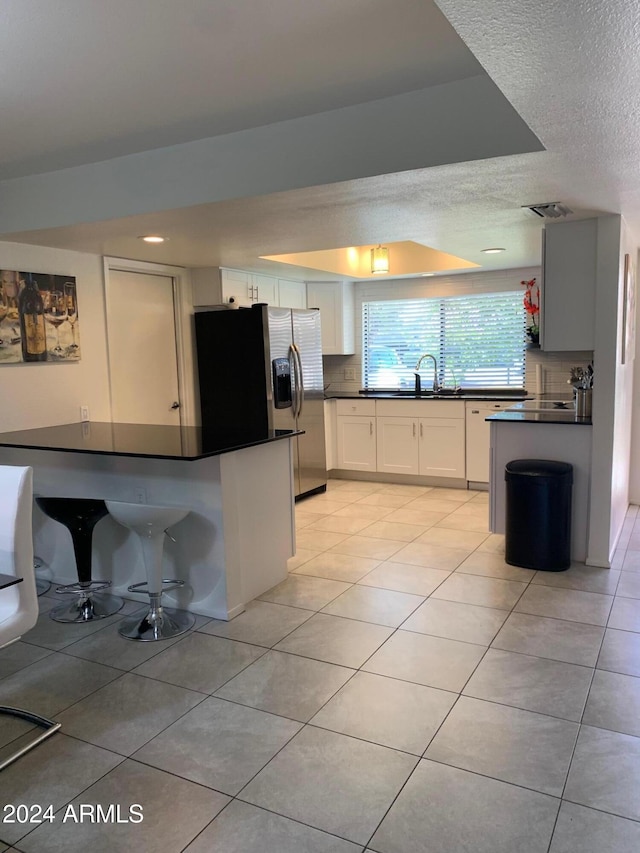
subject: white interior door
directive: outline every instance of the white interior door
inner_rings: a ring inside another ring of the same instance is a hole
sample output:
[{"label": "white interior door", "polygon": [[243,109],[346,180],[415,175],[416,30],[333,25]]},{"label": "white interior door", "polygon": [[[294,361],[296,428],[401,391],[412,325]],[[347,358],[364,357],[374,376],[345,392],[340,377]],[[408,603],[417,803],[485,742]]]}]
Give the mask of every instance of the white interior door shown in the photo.
[{"label": "white interior door", "polygon": [[174,286],[172,277],[125,271],[110,270],[106,289],[108,338],[112,415],[113,422],[180,425],[179,390],[174,309]]}]

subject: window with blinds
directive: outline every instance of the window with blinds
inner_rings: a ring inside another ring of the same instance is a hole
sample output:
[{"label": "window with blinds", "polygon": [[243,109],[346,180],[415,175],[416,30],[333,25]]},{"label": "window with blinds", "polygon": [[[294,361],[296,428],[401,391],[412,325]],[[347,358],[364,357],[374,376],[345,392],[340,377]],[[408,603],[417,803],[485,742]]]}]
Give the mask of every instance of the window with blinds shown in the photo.
[{"label": "window with blinds", "polygon": [[[429,353],[436,357],[439,384],[451,387],[458,385],[465,387],[524,387],[525,316],[521,291],[509,291],[458,296],[363,302],[363,387],[371,389],[401,389],[413,387],[415,366],[423,354]],[[430,389],[434,370],[433,361],[425,358],[420,369],[424,388]]]}]

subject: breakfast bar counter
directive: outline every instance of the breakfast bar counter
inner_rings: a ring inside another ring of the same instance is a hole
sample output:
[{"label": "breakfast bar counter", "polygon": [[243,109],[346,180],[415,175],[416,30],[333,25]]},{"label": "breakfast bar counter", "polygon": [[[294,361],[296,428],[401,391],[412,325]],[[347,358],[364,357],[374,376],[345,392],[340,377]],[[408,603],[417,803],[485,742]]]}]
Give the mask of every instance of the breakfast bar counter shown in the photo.
[{"label": "breakfast bar counter", "polygon": [[[0,434],[0,464],[33,466],[35,495],[90,498],[184,507],[191,512],[169,531],[174,540],[166,540],[164,576],[185,580],[185,587],[165,594],[167,605],[220,619],[230,619],[242,612],[248,602],[287,577],[287,560],[295,551],[294,494],[290,440],[298,431],[242,428],[229,433],[206,432],[197,427],[83,422]],[[128,585],[145,580],[144,564],[136,537],[107,516],[96,526],[93,539],[93,578],[113,581],[113,592],[147,603],[147,595],[127,592]],[[34,507],[34,550],[51,570],[56,583],[67,584],[76,580],[72,544],[67,530]]]}]

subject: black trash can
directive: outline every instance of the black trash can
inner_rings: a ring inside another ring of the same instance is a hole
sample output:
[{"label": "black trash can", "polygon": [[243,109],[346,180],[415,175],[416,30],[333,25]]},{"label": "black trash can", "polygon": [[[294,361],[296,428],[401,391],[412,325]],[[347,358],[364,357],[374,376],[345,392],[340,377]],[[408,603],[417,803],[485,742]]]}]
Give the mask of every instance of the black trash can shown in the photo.
[{"label": "black trash can", "polygon": [[573,477],[572,465],[560,461],[523,459],[510,461],[505,467],[506,495],[505,561],[509,564],[530,569],[560,571],[568,569],[570,565],[571,527],[571,496]]}]

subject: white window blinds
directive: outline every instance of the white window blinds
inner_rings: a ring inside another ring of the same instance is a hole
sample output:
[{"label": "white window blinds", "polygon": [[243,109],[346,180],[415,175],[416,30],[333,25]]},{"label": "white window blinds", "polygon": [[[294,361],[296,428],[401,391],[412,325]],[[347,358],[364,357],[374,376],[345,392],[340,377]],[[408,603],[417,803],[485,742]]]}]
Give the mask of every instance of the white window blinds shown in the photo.
[{"label": "white window blinds", "polygon": [[[438,380],[441,385],[471,387],[524,387],[525,314],[520,290],[459,296],[363,302],[363,384],[365,388],[413,388],[415,367],[421,356],[428,352],[437,359]],[[430,389],[434,371],[432,359],[424,359],[421,370],[423,388]]]}]

